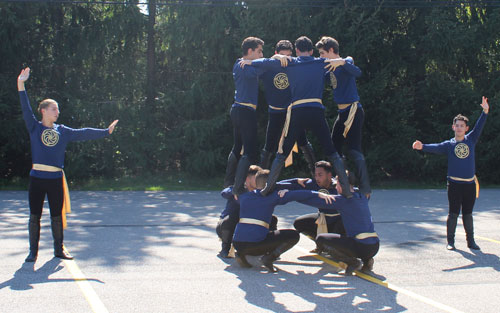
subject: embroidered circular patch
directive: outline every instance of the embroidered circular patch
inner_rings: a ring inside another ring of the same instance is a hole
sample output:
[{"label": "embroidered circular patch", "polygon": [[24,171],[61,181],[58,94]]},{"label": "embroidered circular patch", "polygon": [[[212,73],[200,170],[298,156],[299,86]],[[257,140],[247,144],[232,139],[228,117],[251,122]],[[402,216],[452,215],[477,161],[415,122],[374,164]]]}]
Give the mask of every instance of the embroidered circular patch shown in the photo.
[{"label": "embroidered circular patch", "polygon": [[337,87],[337,81],[336,77],[333,72],[330,72],[330,82],[333,89],[336,89]]},{"label": "embroidered circular patch", "polygon": [[59,134],[55,131],[52,129],[45,129],[42,133],[41,138],[42,142],[45,146],[52,147],[56,145],[58,143],[59,139]]},{"label": "embroidered circular patch", "polygon": [[468,157],[470,152],[469,149],[468,145],[467,145],[463,143],[460,143],[456,145],[454,150],[455,154],[458,158],[463,159]]},{"label": "embroidered circular patch", "polygon": [[273,81],[276,88],[281,90],[285,89],[289,87],[289,83],[287,75],[284,73],[280,73],[276,74]]},{"label": "embroidered circular patch", "polygon": [[326,194],[330,194],[328,190],[326,189],[321,189],[317,191],[320,193]]}]

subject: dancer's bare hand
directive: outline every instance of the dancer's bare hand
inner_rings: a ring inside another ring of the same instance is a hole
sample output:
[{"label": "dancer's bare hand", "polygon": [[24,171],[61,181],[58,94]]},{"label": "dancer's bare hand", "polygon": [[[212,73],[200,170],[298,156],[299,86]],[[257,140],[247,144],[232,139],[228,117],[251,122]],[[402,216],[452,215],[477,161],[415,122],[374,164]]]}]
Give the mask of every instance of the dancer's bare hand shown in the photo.
[{"label": "dancer's bare hand", "polygon": [[423,146],[422,142],[418,140],[417,140],[413,143],[412,147],[413,149],[418,150],[422,150]]},{"label": "dancer's bare hand", "polygon": [[250,60],[241,60],[239,63],[240,67],[243,68],[247,65],[251,65],[252,61]]},{"label": "dancer's bare hand", "polygon": [[276,54],[271,57],[272,59],[276,59],[280,61],[282,67],[287,67],[288,63],[288,61],[290,61],[292,60],[291,56],[289,56],[278,54]]},{"label": "dancer's bare hand", "polygon": [[28,80],[30,72],[30,68],[28,67],[24,69],[23,69],[19,75],[17,81],[18,89],[19,91],[23,91],[25,90],[24,83]]},{"label": "dancer's bare hand", "polygon": [[114,120],[109,126],[109,128],[108,126],[109,134],[112,134],[116,125],[117,124],[119,120]]},{"label": "dancer's bare hand", "polygon": [[336,58],[338,59],[327,59],[323,62],[328,63],[324,68],[328,69],[329,72],[333,71],[339,66],[341,66],[345,64],[345,60],[341,58]]},{"label": "dancer's bare hand", "polygon": [[278,191],[278,194],[280,198],[283,198],[285,195],[289,190],[285,189]]},{"label": "dancer's bare hand", "polygon": [[305,184],[309,179],[307,178],[298,178],[297,181],[298,184],[304,188],[306,187]]},{"label": "dancer's bare hand", "polygon": [[333,201],[337,201],[336,200],[334,195],[326,194],[320,192],[319,194],[318,192],[318,196],[322,199],[324,199],[327,204],[331,204]]},{"label": "dancer's bare hand", "polygon": [[481,107],[483,108],[484,113],[488,114],[489,110],[488,98],[487,98],[483,96],[482,99]]}]

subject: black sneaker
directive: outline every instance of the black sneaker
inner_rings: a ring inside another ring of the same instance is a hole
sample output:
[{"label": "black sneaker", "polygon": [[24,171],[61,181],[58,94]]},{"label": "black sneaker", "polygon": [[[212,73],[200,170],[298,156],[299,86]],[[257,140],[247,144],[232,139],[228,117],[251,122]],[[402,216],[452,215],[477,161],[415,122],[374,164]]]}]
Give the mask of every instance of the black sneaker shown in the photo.
[{"label": "black sneaker", "polygon": [[236,253],[235,256],[235,258],[238,264],[243,268],[250,268],[253,266],[245,259],[247,258],[243,255],[238,254],[240,253]]},{"label": "black sneaker", "polygon": [[273,263],[276,259],[276,257],[272,254],[265,254],[267,255],[263,255],[260,259],[263,265],[271,272],[275,272],[277,271],[274,266]]},{"label": "black sneaker", "polygon": [[345,271],[345,276],[350,276],[352,275],[354,271],[358,270],[362,267],[362,263],[361,261],[357,259],[353,259],[352,261],[349,261],[349,263]]},{"label": "black sneaker", "polygon": [[375,259],[371,258],[363,262],[363,265],[361,269],[362,272],[373,272],[374,260]]}]

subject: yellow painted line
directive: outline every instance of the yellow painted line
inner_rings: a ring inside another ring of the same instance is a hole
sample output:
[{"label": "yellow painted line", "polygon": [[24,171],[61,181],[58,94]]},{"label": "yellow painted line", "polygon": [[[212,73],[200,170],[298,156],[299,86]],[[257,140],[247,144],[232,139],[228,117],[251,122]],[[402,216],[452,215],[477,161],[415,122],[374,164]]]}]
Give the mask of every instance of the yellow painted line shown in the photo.
[{"label": "yellow painted line", "polygon": [[[92,287],[74,260],[67,260],[63,259],[63,261],[66,266],[83,293],[93,312],[96,313],[109,313],[109,312],[101,301]],[[66,249],[66,247],[63,248]]]},{"label": "yellow painted line", "polygon": [[[500,244],[500,241],[493,239],[485,237],[474,235],[474,236],[475,239],[479,239],[495,243]],[[457,232],[457,234],[464,235],[466,234],[463,232]]]},{"label": "yellow painted line", "polygon": [[[359,271],[355,271],[356,275],[357,276],[363,279],[374,283],[399,293],[406,295],[422,302],[430,305],[447,312],[458,313],[465,313],[463,312],[451,307],[433,300],[392,284],[385,281],[382,281],[374,277],[365,274]],[[345,265],[336,262],[332,260],[316,254],[312,254],[305,249],[296,245],[294,248],[299,250],[324,262],[335,267],[345,269]]]}]

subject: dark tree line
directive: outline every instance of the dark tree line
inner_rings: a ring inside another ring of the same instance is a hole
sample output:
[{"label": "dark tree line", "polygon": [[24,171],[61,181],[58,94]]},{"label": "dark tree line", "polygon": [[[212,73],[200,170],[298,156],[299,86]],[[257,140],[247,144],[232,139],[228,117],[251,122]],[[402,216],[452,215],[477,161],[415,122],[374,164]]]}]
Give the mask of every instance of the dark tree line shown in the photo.
[{"label": "dark tree line", "polygon": [[[500,169],[495,165],[500,153],[498,109],[500,84],[500,8],[489,6],[410,7],[358,6],[355,1],[346,1],[344,6],[316,7],[282,6],[260,4],[252,7],[252,1],[232,6],[178,6],[149,2],[152,17],[142,13],[133,0],[119,5],[46,3],[0,3],[0,116],[3,130],[0,134],[0,177],[5,180],[26,176],[30,167],[29,138],[22,119],[15,81],[21,67],[30,66],[33,71],[27,89],[33,106],[46,97],[59,101],[61,113],[59,122],[74,127],[105,127],[115,118],[120,119],[117,131],[107,140],[74,144],[68,149],[66,167],[73,178],[157,175],[179,171],[199,177],[221,176],[232,141],[232,130],[228,114],[234,91],[231,71],[234,60],[241,55],[240,46],[242,39],[248,36],[259,36],[265,41],[264,56],[271,56],[276,42],[281,39],[293,40],[305,34],[315,42],[324,34],[339,39],[342,56],[352,56],[364,73],[357,85],[366,113],[363,147],[373,182],[396,180],[435,182],[444,180],[446,158],[418,153],[410,148],[415,138],[427,142],[438,142],[452,137],[451,125],[452,117],[459,113],[468,115],[474,123],[481,110],[479,105],[482,94],[490,98],[490,115],[476,150],[478,176],[482,182],[499,183]],[[263,145],[267,109],[265,100],[260,96],[259,121],[259,137]],[[325,88],[324,100],[331,126],[336,115],[329,89]],[[285,174],[304,174],[306,166],[299,157],[299,162]],[[323,153],[313,139],[319,159]]]}]

